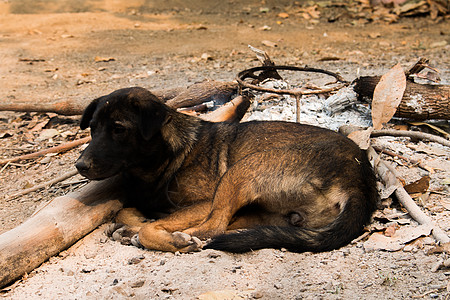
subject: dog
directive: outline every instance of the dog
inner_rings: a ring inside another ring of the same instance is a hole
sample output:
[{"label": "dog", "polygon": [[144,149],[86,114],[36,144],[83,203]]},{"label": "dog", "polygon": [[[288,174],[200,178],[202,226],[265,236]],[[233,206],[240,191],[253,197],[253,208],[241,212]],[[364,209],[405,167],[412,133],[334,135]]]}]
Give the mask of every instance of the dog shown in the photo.
[{"label": "dog", "polygon": [[[124,209],[118,214],[116,222],[128,224],[113,226],[109,233],[117,240],[155,250],[189,252],[209,248],[237,253],[264,248],[283,248],[295,252],[322,252],[342,247],[360,235],[376,209],[378,198],[375,175],[364,151],[348,138],[328,129],[288,122],[274,121],[256,121],[236,123],[214,123],[180,113],[167,106],[145,88],[133,87],[118,90],[92,101],[85,110],[80,123],[82,130],[90,127],[92,140],[75,163],[79,173],[91,180],[100,180],[120,174],[126,197]],[[147,218],[158,218],[150,223]]]}]

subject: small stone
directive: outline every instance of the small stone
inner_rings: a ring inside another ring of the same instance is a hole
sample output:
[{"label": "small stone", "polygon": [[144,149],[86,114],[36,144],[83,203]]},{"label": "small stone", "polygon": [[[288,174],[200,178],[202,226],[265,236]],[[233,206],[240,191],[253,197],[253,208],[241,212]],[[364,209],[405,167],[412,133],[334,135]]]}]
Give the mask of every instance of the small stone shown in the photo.
[{"label": "small stone", "polygon": [[47,164],[51,162],[51,157],[47,156],[48,157],[44,157],[40,162],[42,164]]},{"label": "small stone", "polygon": [[274,286],[276,289],[282,289],[285,287],[280,283],[275,283]]},{"label": "small stone", "polygon": [[91,267],[92,266],[88,266],[83,268],[82,268],[81,272],[84,273],[90,273],[95,271],[95,268]]},{"label": "small stone", "polygon": [[131,287],[134,288],[138,288],[142,287],[145,283],[145,280],[139,280],[135,282],[130,284]]},{"label": "small stone", "polygon": [[258,299],[263,298],[264,295],[263,294],[261,291],[255,291],[251,293],[251,297],[255,299]]},{"label": "small stone", "polygon": [[203,53],[201,56],[201,59],[206,61],[213,60],[213,57],[207,53]]},{"label": "small stone", "polygon": [[60,268],[60,271],[64,273],[64,275],[71,276],[75,275],[74,274],[74,272],[70,269],[64,268]]},{"label": "small stone", "polygon": [[143,255],[139,255],[139,256],[134,257],[128,260],[128,264],[131,265],[140,263],[145,257]]},{"label": "small stone", "polygon": [[221,256],[220,252],[218,251],[212,251],[208,253],[207,257],[210,258],[217,258]]}]

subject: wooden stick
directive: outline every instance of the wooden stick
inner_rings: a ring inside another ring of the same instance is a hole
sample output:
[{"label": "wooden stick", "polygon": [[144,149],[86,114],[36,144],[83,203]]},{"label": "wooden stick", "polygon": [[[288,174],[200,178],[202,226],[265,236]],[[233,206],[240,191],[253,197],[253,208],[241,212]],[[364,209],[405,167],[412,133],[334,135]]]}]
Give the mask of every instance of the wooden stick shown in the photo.
[{"label": "wooden stick", "polygon": [[16,198],[27,194],[44,188],[49,187],[57,183],[65,180],[74,176],[78,174],[78,171],[74,169],[75,170],[73,170],[62,175],[49,181],[42,183],[27,189],[21,191],[9,196],[6,200],[7,202],[12,200]]},{"label": "wooden stick", "polygon": [[376,151],[393,157],[397,157],[405,161],[418,166],[424,170],[429,172],[432,173],[432,168],[425,165],[420,161],[413,159],[411,159],[393,152],[386,149],[383,149],[379,147],[373,146],[372,146]]},{"label": "wooden stick", "polygon": [[438,227],[438,225],[434,223],[432,219],[425,214],[415,203],[414,201],[409,195],[398,180],[397,175],[393,169],[387,167],[387,163],[381,160],[379,156],[373,148],[369,147],[367,151],[370,160],[376,162],[374,166],[375,169],[382,179],[383,181],[387,182],[393,180],[397,182],[396,185],[395,194],[398,200],[405,208],[408,212],[410,216],[420,224],[424,225],[428,225],[432,226],[432,234],[435,239],[442,244],[450,242],[450,239],[444,231]]},{"label": "wooden stick", "polygon": [[17,227],[0,235],[0,288],[10,283],[36,268],[50,257],[69,247],[101,224],[109,220],[121,209],[122,205],[119,199],[121,195],[118,189],[118,178],[114,177],[106,180],[91,183],[79,190],[54,199],[43,209],[39,211],[31,218]]},{"label": "wooden stick", "polygon": [[2,165],[8,163],[16,162],[22,160],[32,159],[40,157],[45,155],[49,153],[59,153],[64,152],[88,142],[91,140],[91,137],[85,137],[74,141],[59,145],[59,146],[49,148],[36,152],[12,158],[11,158],[0,160],[0,165]]},{"label": "wooden stick", "polygon": [[424,140],[428,140],[434,142],[439,143],[445,146],[450,147],[450,141],[435,135],[416,131],[397,130],[393,130],[387,129],[389,130],[373,130],[371,134],[372,137],[387,136],[403,137],[407,137]]}]

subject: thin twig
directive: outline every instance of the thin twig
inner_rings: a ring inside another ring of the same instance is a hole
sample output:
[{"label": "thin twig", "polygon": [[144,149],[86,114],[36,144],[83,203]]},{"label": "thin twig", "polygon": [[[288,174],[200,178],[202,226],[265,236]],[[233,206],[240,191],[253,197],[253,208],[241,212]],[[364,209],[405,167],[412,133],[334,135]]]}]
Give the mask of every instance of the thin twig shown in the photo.
[{"label": "thin twig", "polygon": [[8,202],[16,198],[27,194],[44,188],[49,187],[57,183],[67,179],[76,175],[78,172],[77,170],[73,170],[71,171],[66,173],[56,178],[51,180],[35,186],[14,194],[7,198],[6,201]]},{"label": "thin twig", "polygon": [[0,175],[10,164],[10,162],[7,162],[2,168],[0,171]]},{"label": "thin twig", "polygon": [[390,181],[389,172],[391,172],[393,178],[398,182],[395,194],[398,200],[408,212],[410,216],[420,224],[432,226],[432,234],[435,239],[442,244],[450,242],[450,239],[445,232],[434,223],[432,219],[428,216],[417,206],[412,198],[398,181],[396,171],[387,167],[387,163],[381,160],[375,150],[371,146],[368,149],[368,154],[371,160],[379,162],[373,166],[384,182]]},{"label": "thin twig", "polygon": [[45,155],[49,153],[60,153],[69,150],[78,146],[86,143],[90,141],[91,137],[84,137],[86,138],[81,138],[81,139],[70,142],[54,147],[53,147],[29,154],[23,155],[17,157],[0,160],[0,165],[2,165],[8,163],[16,162],[22,160],[32,159],[40,157]]},{"label": "thin twig", "polygon": [[389,150],[380,148],[381,147],[374,146],[373,147],[376,151],[393,157],[397,157],[405,161],[414,165],[416,165],[428,172],[433,173],[433,169],[432,168],[425,165],[420,161],[414,159],[408,158],[393,152]]},{"label": "thin twig", "polygon": [[388,136],[403,137],[407,137],[424,140],[428,140],[434,142],[439,143],[445,146],[450,147],[450,141],[447,140],[441,137],[431,134],[416,131],[396,130],[392,130],[389,129],[385,130],[373,130],[370,137]]}]

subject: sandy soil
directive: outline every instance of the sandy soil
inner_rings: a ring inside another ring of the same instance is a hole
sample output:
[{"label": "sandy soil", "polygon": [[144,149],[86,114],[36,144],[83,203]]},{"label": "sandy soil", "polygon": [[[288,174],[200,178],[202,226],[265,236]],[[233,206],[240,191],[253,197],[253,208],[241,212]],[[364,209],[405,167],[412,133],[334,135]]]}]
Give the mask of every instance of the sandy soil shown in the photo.
[{"label": "sandy soil", "polygon": [[[265,49],[278,64],[307,65],[339,72],[349,81],[360,75],[380,75],[399,61],[406,68],[420,57],[430,58],[432,64],[441,70],[441,78],[448,84],[450,76],[450,29],[448,21],[433,21],[426,17],[410,19],[402,18],[398,23],[366,22],[348,15],[339,7],[324,9],[319,20],[306,20],[291,1],[206,1],[126,1],[67,1],[0,1],[0,97],[1,101],[50,101],[58,99],[92,99],[122,87],[138,85],[152,89],[187,85],[208,78],[218,80],[232,80],[239,71],[258,65],[253,53],[247,49],[248,44]],[[209,250],[191,254],[178,255],[148,251],[121,245],[106,238],[101,227],[58,256],[54,257],[13,285],[0,291],[0,296],[9,299],[117,299],[131,297],[139,299],[193,299],[214,290],[216,298],[210,294],[207,299],[408,299],[414,297],[440,299],[448,299],[450,289],[448,269],[431,272],[434,265],[447,255],[426,253],[436,245],[429,237],[421,240],[404,252],[365,251],[361,241],[335,251],[317,254],[306,253],[298,254],[269,249],[238,255]],[[23,189],[51,179],[70,170],[82,148],[78,148],[60,155],[10,165],[0,171],[0,233],[15,227],[28,218],[42,204],[79,186],[81,177],[74,177],[56,186],[9,201],[8,196]],[[48,114],[0,112],[0,159],[34,151],[88,135],[77,128],[79,118]],[[448,156],[421,155],[426,161],[442,167],[432,177],[432,189],[444,188],[443,193],[433,194],[421,207],[448,233],[450,228],[449,213],[440,203],[448,198],[448,190],[440,183],[450,175]],[[399,165],[398,170],[407,183],[418,179],[427,172]],[[50,138],[43,135],[39,123],[46,129],[57,129],[58,133]],[[407,152],[405,140],[395,141],[398,150]],[[114,59],[107,62],[96,62],[96,57]],[[331,23],[326,20],[340,14],[340,19]],[[281,11],[289,14],[288,19],[277,16]],[[272,47],[264,40],[275,43],[277,47]]]}]

